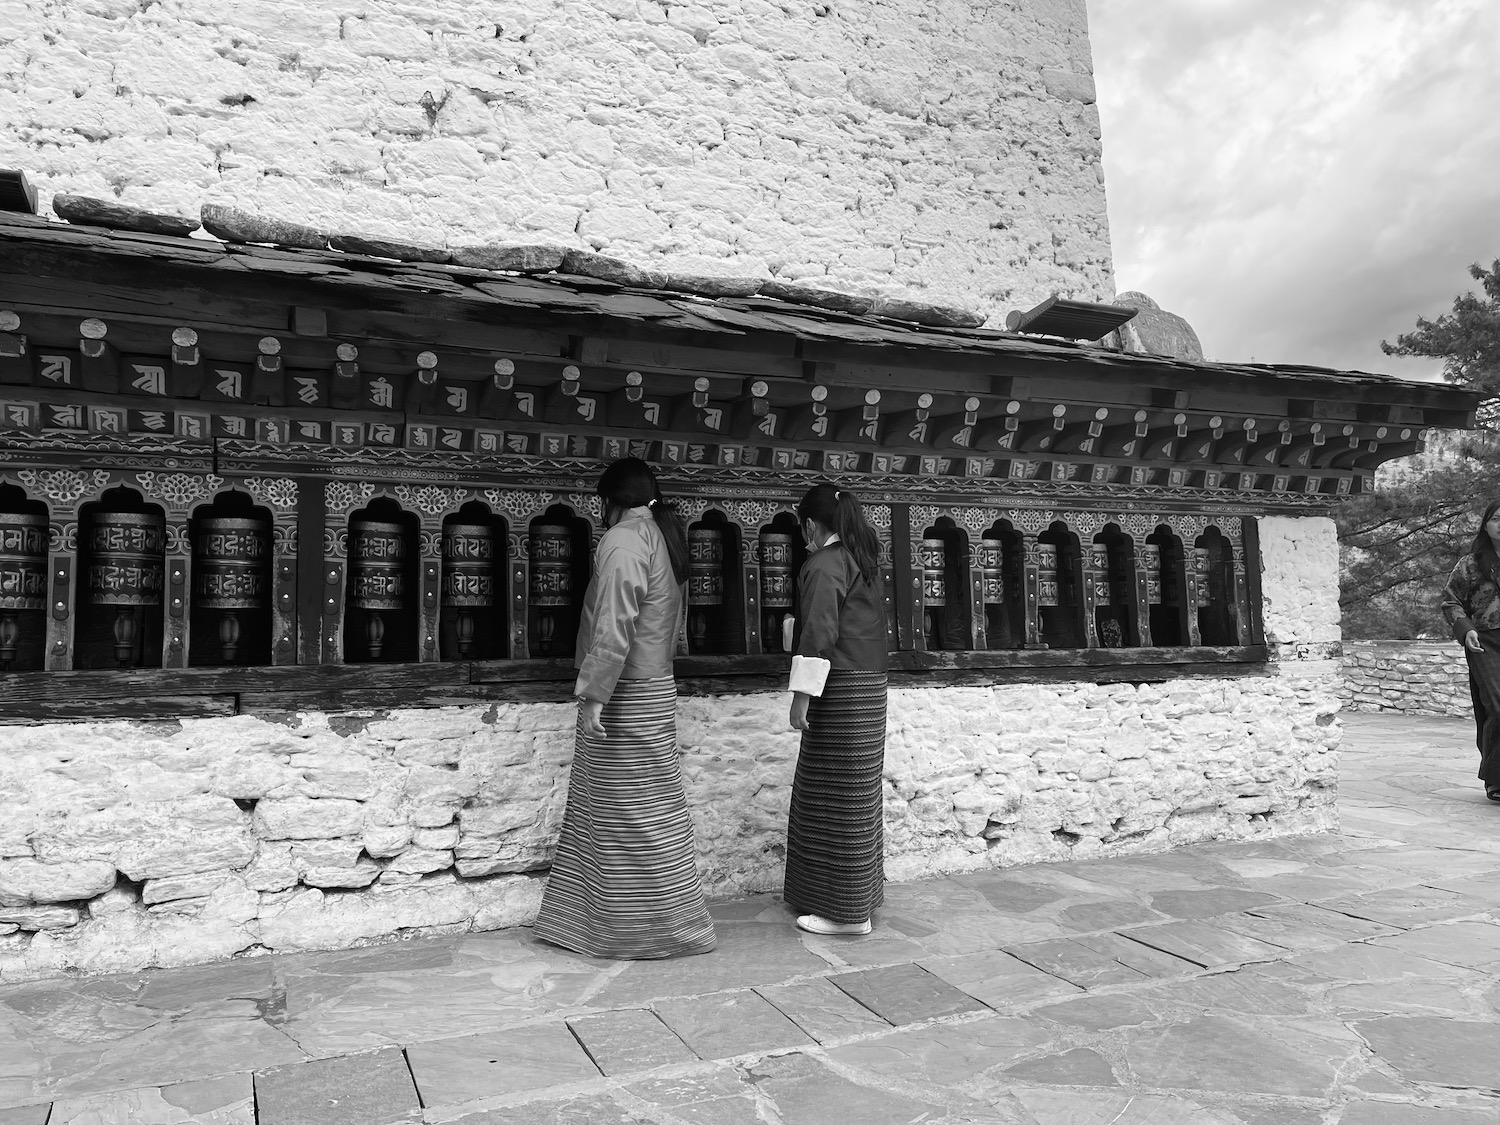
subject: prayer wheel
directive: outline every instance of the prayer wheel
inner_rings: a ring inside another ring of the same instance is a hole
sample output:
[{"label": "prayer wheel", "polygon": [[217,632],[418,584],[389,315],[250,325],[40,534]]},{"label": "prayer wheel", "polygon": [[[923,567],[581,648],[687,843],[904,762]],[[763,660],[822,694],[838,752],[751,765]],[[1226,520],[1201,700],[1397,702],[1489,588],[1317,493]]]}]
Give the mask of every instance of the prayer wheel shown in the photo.
[{"label": "prayer wheel", "polygon": [[759,536],[760,578],[764,644],[767,651],[781,651],[782,622],[794,604],[795,580],[794,568],[795,552],[793,534],[765,531]]},{"label": "prayer wheel", "polygon": [[20,630],[19,613],[45,610],[46,604],[49,522],[47,516],[10,513],[0,513],[0,670],[9,670],[16,658]]},{"label": "prayer wheel", "polygon": [[441,590],[441,605],[456,609],[456,642],[460,657],[466,657],[472,652],[476,627],[475,610],[493,608],[496,599],[495,560],[495,535],[490,525],[449,523],[444,525],[442,538],[443,576]]},{"label": "prayer wheel", "polygon": [[1160,549],[1157,544],[1138,544],[1136,558],[1137,566],[1145,578],[1146,601],[1148,605],[1162,605],[1163,592],[1161,578],[1161,564]]},{"label": "prayer wheel", "polygon": [[405,609],[406,597],[406,565],[407,546],[405,528],[399,523],[355,519],[350,525],[349,546],[349,601],[354,608],[365,612],[368,656],[377,661],[383,653],[385,626],[383,613]]},{"label": "prayer wheel", "polygon": [[1210,549],[1205,547],[1194,547],[1192,551],[1192,572],[1194,603],[1199,608],[1209,607],[1213,602],[1211,580],[1212,565],[1213,561]]},{"label": "prayer wheel", "polygon": [[1002,541],[994,539],[980,539],[978,559],[982,577],[982,594],[984,603],[988,605],[1001,605],[1004,599],[1003,564],[1003,548]]},{"label": "prayer wheel", "polygon": [[708,527],[695,527],[688,530],[689,575],[688,580],[689,632],[695,651],[703,651],[708,633],[710,607],[722,606],[724,599],[724,536],[722,530]]},{"label": "prayer wheel", "polygon": [[917,555],[921,569],[924,612],[928,647],[934,650],[942,648],[942,636],[941,619],[947,603],[946,543],[943,539],[925,538],[919,542]]},{"label": "prayer wheel", "polygon": [[1094,543],[1089,547],[1090,571],[1090,580],[1096,605],[1111,605],[1114,601],[1114,591],[1111,580],[1108,544]]},{"label": "prayer wheel", "polygon": [[90,554],[88,590],[91,604],[116,607],[116,619],[113,626],[115,658],[122,668],[135,664],[140,628],[137,612],[144,607],[159,606],[162,602],[165,580],[165,522],[162,516],[149,513],[100,512],[94,517],[88,541]]},{"label": "prayer wheel", "polygon": [[1060,603],[1060,586],[1058,568],[1058,549],[1054,544],[1039,543],[1036,547],[1038,586],[1038,607],[1057,607]]},{"label": "prayer wheel", "polygon": [[573,605],[573,547],[570,528],[562,525],[536,524],[531,526],[529,547],[530,557],[529,600],[532,606],[541,608],[536,623],[536,638],[539,655],[550,656],[556,635],[559,612]]},{"label": "prayer wheel", "polygon": [[242,630],[240,613],[265,610],[270,604],[269,569],[271,550],[271,530],[268,522],[249,518],[213,517],[203,519],[198,525],[195,585],[196,604],[200,609],[220,611],[219,636],[222,660],[231,664],[238,654]]}]

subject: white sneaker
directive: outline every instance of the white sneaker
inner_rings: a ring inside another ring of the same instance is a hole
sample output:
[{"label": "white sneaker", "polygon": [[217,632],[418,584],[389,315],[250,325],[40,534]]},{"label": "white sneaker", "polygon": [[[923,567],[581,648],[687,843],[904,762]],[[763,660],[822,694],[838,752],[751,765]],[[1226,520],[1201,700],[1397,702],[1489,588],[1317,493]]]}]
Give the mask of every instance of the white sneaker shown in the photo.
[{"label": "white sneaker", "polygon": [[852,936],[867,935],[871,933],[871,923],[868,919],[858,923],[838,923],[817,915],[809,914],[796,917],[796,926],[807,932],[823,935],[841,935]]}]

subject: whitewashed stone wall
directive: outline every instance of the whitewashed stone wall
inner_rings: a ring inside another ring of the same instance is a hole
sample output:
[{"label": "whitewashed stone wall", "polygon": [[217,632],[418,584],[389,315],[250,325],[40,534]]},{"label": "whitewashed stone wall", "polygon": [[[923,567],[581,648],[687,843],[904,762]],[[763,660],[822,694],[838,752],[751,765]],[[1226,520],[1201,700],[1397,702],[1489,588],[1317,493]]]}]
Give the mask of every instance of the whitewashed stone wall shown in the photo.
[{"label": "whitewashed stone wall", "polygon": [[1263,613],[1267,643],[1287,649],[1299,645],[1303,653],[1336,645],[1340,642],[1339,571],[1337,528],[1332,518],[1265,516],[1258,521],[1261,545]]},{"label": "whitewashed stone wall", "polygon": [[28,169],[45,201],[63,191],[192,216],[206,200],[340,232],[451,246],[516,240],[568,244],[686,273],[768,276],[927,296],[1001,314],[1056,292],[1101,300],[1114,295],[1085,0],[508,0],[504,2],[384,0],[0,0],[0,165]]},{"label": "whitewashed stone wall", "polygon": [[[302,718],[285,724],[250,718],[10,727],[0,735],[0,981],[197,962],[258,950],[292,951],[362,944],[414,930],[436,933],[522,924],[533,918],[564,802],[573,706],[528,704]],[[896,880],[1017,863],[1150,850],[1205,840],[1320,830],[1332,824],[1338,735],[1335,695],[1318,682],[1274,676],[1240,680],[1206,679],[1154,685],[1066,685],[899,689],[891,694],[886,783],[887,871]],[[680,713],[682,759],[708,887],[714,896],[778,889],[797,736],[786,727],[786,696],[765,694],[683,700]]]},{"label": "whitewashed stone wall", "polygon": [[1453,642],[1369,641],[1345,643],[1343,659],[1343,695],[1347,709],[1365,712],[1387,711],[1411,714],[1472,716],[1467,663],[1461,647]]}]

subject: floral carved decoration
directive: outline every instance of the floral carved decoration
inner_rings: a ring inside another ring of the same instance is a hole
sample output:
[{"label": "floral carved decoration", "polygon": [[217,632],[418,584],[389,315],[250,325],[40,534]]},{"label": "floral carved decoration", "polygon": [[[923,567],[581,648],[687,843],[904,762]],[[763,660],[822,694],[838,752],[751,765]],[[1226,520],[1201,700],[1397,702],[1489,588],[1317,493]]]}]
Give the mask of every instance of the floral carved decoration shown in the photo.
[{"label": "floral carved decoration", "polygon": [[89,472],[68,469],[56,470],[21,469],[16,476],[26,487],[28,491],[44,497],[53,505],[70,506],[87,494],[101,492],[110,485],[111,475],[102,469]]}]

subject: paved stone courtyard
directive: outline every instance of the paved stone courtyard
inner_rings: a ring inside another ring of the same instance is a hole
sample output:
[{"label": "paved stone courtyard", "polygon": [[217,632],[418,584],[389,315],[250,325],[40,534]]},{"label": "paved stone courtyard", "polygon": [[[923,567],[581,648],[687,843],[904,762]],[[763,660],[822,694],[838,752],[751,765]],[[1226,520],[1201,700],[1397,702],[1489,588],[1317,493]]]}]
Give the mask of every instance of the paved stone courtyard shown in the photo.
[{"label": "paved stone courtyard", "polygon": [[1179,1125],[1490,1125],[1500,1119],[1500,809],[1482,798],[1468,720],[1347,714],[1339,835],[1199,846],[1153,856],[1024,867],[891,887],[873,935],[859,940],[804,936],[772,895],[716,904],[721,947],[709,956],[659,963],[615,963],[575,957],[537,943],[526,930],[414,940],[357,951],[243,959],[203,968],[27,984],[0,989],[0,1125],[353,1125],[461,1121],[468,1125],[896,1125]]}]

